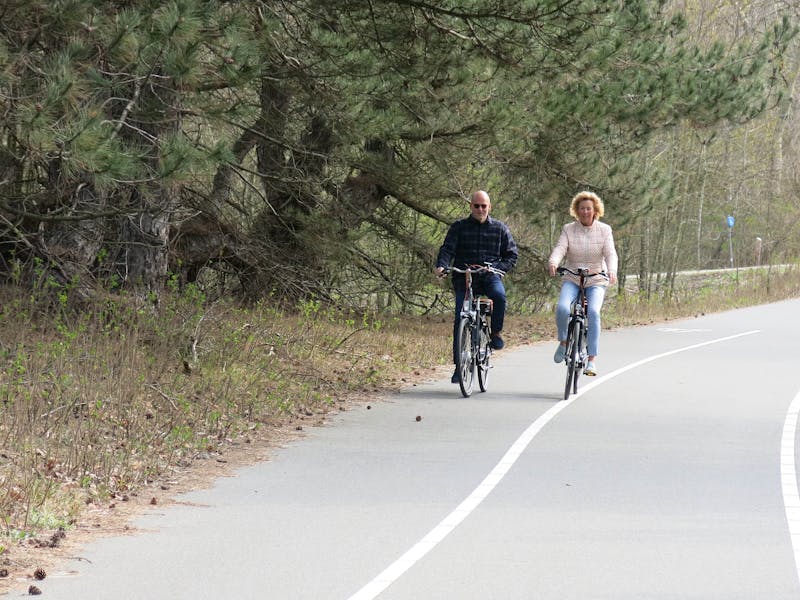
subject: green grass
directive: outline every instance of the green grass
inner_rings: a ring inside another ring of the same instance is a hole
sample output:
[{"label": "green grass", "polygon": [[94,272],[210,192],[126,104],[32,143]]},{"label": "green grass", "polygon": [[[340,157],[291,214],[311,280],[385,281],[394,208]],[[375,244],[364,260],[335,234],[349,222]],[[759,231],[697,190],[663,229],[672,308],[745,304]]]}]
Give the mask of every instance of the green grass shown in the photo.
[{"label": "green grass", "polygon": [[[76,522],[88,504],[133,493],[173,473],[173,467],[190,464],[199,454],[222,453],[234,442],[257,441],[262,432],[303,426],[331,410],[343,409],[350,399],[400,389],[411,381],[442,376],[442,367],[450,364],[451,315],[407,316],[342,313],[311,302],[289,313],[268,302],[246,309],[224,301],[208,305],[197,291],[160,298],[157,308],[114,297],[89,310],[69,312],[60,304],[46,307],[13,287],[0,290],[0,502],[0,545],[7,553],[20,540]],[[800,270],[791,268],[783,272],[708,273],[680,279],[669,293],[659,289],[646,295],[629,286],[623,294],[611,289],[604,311],[605,328],[643,324],[799,296]],[[550,307],[536,315],[517,315],[511,298],[505,338],[509,345],[552,339],[554,327]]]}]

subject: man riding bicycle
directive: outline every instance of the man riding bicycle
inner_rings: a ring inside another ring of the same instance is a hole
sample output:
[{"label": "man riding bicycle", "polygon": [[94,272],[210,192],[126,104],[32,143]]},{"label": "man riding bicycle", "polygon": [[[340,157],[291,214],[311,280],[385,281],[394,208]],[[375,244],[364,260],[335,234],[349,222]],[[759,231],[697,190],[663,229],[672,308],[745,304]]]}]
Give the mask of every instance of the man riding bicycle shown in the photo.
[{"label": "man riding bicycle", "polygon": [[[462,268],[468,265],[482,265],[489,263],[495,268],[508,273],[515,265],[518,258],[517,246],[507,225],[501,221],[490,217],[491,201],[487,192],[479,190],[472,194],[470,200],[471,215],[452,224],[439,251],[435,271],[436,276],[441,276],[445,269],[453,265]],[[490,346],[498,351],[505,345],[500,333],[503,327],[506,304],[505,288],[501,277],[493,273],[487,272],[473,274],[473,290],[490,298],[494,304],[491,319],[492,338]],[[457,365],[457,355],[456,340],[461,308],[466,293],[464,276],[460,274],[453,274],[452,283],[455,295],[455,307],[453,341],[453,362]],[[451,383],[459,383],[459,374],[456,368],[451,379]]]}]

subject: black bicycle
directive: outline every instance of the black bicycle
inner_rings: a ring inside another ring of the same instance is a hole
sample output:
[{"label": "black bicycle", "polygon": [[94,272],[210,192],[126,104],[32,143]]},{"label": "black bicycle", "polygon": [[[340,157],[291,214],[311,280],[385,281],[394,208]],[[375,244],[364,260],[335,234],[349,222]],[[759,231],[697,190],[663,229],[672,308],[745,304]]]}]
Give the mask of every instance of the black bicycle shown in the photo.
[{"label": "black bicycle", "polygon": [[585,281],[591,277],[598,276],[608,277],[604,272],[589,273],[588,269],[580,268],[573,270],[566,267],[559,267],[556,272],[562,276],[566,273],[571,273],[579,278],[579,293],[576,301],[572,304],[567,333],[565,359],[567,371],[564,393],[564,400],[568,399],[570,393],[577,393],[578,379],[586,365],[588,354],[587,344],[588,332],[588,311],[585,290]]},{"label": "black bicycle", "polygon": [[489,272],[504,276],[505,272],[495,268],[488,265],[469,265],[464,269],[453,267],[444,270],[443,275],[452,272],[464,274],[466,291],[460,314],[460,319],[456,332],[456,368],[460,376],[459,381],[460,388],[464,397],[469,397],[473,391],[476,372],[480,391],[485,392],[488,387],[488,380],[491,367],[491,328],[492,300],[487,297],[475,294],[472,285],[472,274]]}]

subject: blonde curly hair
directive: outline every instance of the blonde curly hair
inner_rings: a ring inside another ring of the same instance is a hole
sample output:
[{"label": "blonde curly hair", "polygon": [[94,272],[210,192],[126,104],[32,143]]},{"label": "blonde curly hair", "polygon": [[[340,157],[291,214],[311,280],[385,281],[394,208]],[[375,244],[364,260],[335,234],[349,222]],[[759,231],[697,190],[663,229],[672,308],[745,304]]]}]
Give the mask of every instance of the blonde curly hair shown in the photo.
[{"label": "blonde curly hair", "polygon": [[569,211],[570,215],[577,219],[578,215],[577,210],[579,203],[585,200],[592,200],[594,207],[595,218],[600,219],[604,214],[604,203],[598,195],[589,191],[581,191],[572,198]]}]

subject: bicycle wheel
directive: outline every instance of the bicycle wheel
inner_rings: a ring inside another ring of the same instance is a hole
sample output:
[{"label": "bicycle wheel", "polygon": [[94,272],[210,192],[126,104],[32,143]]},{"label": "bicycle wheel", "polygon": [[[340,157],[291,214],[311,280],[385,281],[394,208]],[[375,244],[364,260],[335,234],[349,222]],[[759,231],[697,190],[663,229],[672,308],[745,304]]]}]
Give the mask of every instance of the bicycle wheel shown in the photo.
[{"label": "bicycle wheel", "polygon": [[577,383],[577,375],[578,349],[579,347],[577,338],[579,330],[578,324],[576,320],[571,320],[569,324],[568,330],[566,352],[565,351],[566,376],[564,392],[564,400],[567,400],[573,388]]},{"label": "bicycle wheel", "polygon": [[477,370],[479,387],[482,392],[486,392],[488,388],[488,380],[491,366],[490,363],[491,352],[490,341],[490,334],[489,327],[485,320],[482,319],[479,336],[478,351]]},{"label": "bicycle wheel", "polygon": [[578,389],[578,379],[585,365],[584,365],[586,337],[585,336],[584,324],[582,322],[576,324],[576,339],[573,365],[573,393],[577,393]]},{"label": "bicycle wheel", "polygon": [[464,397],[469,397],[473,391],[475,368],[472,347],[472,341],[471,337],[472,333],[471,323],[469,318],[465,317],[459,322],[457,347],[458,351],[457,356],[458,364],[456,365],[460,375],[459,384]]}]

